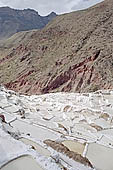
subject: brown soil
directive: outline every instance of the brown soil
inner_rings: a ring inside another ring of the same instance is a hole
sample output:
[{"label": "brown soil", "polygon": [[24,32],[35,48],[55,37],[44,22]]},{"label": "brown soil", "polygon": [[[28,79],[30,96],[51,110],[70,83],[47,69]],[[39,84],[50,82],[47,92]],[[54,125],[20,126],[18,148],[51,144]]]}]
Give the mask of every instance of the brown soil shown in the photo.
[{"label": "brown soil", "polygon": [[98,131],[100,131],[104,129],[102,127],[97,125],[93,123],[89,125],[94,128]]}]

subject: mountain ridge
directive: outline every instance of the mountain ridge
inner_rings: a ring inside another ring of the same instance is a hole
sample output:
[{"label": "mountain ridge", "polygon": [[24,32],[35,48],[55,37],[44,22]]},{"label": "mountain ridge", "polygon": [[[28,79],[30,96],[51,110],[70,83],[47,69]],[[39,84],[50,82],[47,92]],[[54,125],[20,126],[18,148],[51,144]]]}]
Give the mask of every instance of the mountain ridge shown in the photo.
[{"label": "mountain ridge", "polygon": [[8,7],[0,7],[0,39],[8,38],[9,37],[15,33],[22,31],[25,31],[35,29],[40,29],[44,27],[47,23],[55,17],[58,16],[53,12],[52,11],[49,15],[45,16],[40,16],[37,11],[36,11],[33,9],[27,9],[21,10],[15,9]]}]

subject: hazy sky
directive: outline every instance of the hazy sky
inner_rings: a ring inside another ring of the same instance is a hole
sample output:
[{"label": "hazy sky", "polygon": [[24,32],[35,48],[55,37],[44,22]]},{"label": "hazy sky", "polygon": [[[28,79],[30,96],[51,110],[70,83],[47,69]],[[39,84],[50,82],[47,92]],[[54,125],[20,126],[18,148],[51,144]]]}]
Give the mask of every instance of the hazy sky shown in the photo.
[{"label": "hazy sky", "polygon": [[21,9],[28,8],[32,8],[38,11],[40,15],[46,15],[53,11],[57,13],[58,14],[70,12],[76,10],[78,10],[86,8],[95,4],[104,0],[0,0],[0,6],[9,6],[13,8]]}]

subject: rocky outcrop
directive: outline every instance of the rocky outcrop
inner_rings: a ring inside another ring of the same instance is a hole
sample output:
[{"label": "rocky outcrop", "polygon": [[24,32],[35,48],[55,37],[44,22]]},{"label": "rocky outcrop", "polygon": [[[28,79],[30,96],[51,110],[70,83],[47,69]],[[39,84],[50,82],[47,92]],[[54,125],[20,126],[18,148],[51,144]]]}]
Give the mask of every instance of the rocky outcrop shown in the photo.
[{"label": "rocky outcrop", "polygon": [[93,62],[98,58],[98,57],[100,53],[100,50],[99,50],[97,51],[96,51],[94,55],[88,58],[81,62],[70,67],[69,67],[68,71],[66,71],[55,78],[55,80],[50,80],[47,85],[42,91],[42,92],[46,93],[57,88],[58,88],[63,85],[62,91],[69,91],[73,88],[74,80],[75,82],[77,78],[80,77],[78,83],[75,83],[76,87],[75,86],[75,91],[79,91],[84,84],[84,82],[85,80],[85,83],[90,84],[92,80],[92,76],[94,80],[93,74],[94,70]]}]

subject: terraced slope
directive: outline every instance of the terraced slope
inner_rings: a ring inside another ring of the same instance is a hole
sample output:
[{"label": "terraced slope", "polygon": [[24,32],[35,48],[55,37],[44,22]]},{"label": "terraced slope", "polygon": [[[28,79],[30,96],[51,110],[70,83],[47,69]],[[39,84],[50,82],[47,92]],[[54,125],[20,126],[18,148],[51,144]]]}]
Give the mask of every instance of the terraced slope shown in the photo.
[{"label": "terraced slope", "polygon": [[90,8],[86,10],[71,13],[58,16],[43,29],[39,31],[35,31],[23,32],[16,34],[2,44],[0,46],[0,52],[1,56],[0,63],[0,82],[9,88],[23,93],[34,94],[62,91],[84,92],[89,91],[94,91],[100,89],[107,89],[113,87],[113,20],[113,0],[105,0],[105,1]]}]

